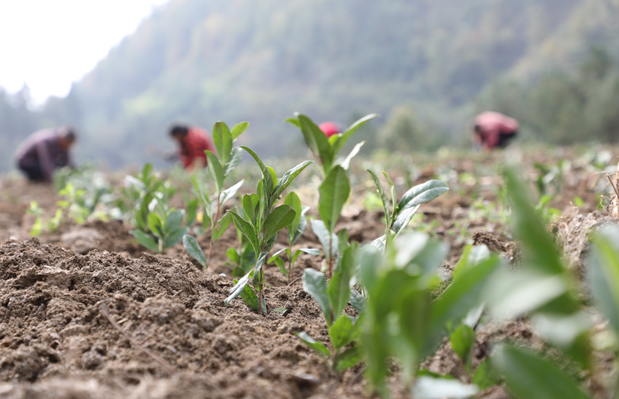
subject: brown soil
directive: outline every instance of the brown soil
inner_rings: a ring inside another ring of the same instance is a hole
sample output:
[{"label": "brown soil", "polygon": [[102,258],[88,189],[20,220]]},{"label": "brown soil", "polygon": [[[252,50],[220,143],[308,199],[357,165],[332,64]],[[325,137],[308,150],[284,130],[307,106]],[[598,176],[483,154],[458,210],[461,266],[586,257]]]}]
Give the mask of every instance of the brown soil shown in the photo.
[{"label": "brown soil", "polygon": [[[274,287],[266,291],[270,309],[282,307],[289,309],[283,317],[275,312],[264,318],[254,314],[240,300],[225,306],[223,301],[233,284],[216,273],[198,271],[191,263],[146,254],[136,260],[122,254],[95,251],[82,255],[51,245],[42,245],[36,238],[25,242],[8,241],[0,246],[0,380],[7,383],[0,386],[2,397],[106,398],[133,395],[143,397],[272,398],[339,397],[364,397],[364,385],[359,366],[340,375],[333,374],[293,333],[304,331],[327,344],[328,338],[320,309],[298,283],[290,287]],[[155,352],[172,366],[172,373],[143,351],[141,346]],[[101,307],[109,310],[110,315],[140,346],[136,345],[111,324]]]}]

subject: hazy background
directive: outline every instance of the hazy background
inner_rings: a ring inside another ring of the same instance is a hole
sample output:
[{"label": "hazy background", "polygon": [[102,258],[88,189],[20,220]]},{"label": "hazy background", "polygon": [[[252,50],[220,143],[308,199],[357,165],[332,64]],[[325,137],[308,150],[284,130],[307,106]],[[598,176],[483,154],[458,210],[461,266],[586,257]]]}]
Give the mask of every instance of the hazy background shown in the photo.
[{"label": "hazy background", "polygon": [[619,0],[388,0],[379,2],[368,0],[115,0],[111,1],[27,0],[0,4],[0,124],[0,172],[11,169],[14,147],[33,130],[68,123],[76,125],[82,136],[75,151],[78,159],[97,160],[104,167],[113,168],[156,160],[145,148],[172,148],[166,129],[175,120],[211,129],[215,121],[223,120],[231,125],[246,119],[252,126],[242,138],[262,155],[295,155],[301,134],[282,120],[299,110],[319,122],[330,120],[346,124],[367,113],[378,112],[383,116],[361,133],[368,142],[365,149],[432,150],[444,145],[470,146],[468,124],[477,111],[490,109],[507,113],[522,122],[523,139],[562,144],[593,140],[615,142],[619,133]]}]

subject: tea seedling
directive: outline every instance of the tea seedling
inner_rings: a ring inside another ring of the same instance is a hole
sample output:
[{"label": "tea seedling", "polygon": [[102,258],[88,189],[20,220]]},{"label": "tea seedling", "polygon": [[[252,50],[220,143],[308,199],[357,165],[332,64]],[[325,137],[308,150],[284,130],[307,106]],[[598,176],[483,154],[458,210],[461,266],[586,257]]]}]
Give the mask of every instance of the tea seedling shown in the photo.
[{"label": "tea seedling", "polygon": [[213,139],[219,158],[210,151],[206,151],[208,162],[208,173],[215,183],[216,190],[212,197],[208,195],[205,186],[194,178],[194,190],[203,209],[202,223],[204,227],[210,228],[211,234],[208,255],[205,256],[194,237],[188,236],[183,239],[184,245],[189,254],[201,263],[204,268],[208,268],[214,242],[222,236],[232,221],[232,214],[223,214],[223,207],[225,203],[234,197],[244,182],[243,180],[224,190],[224,179],[239,165],[242,159],[242,152],[240,147],[234,147],[234,142],[250,125],[246,122],[239,123],[230,131],[227,125],[222,122],[216,122],[213,131]]},{"label": "tea seedling", "polygon": [[231,290],[231,295],[225,300],[226,304],[238,296],[247,292],[246,288],[251,278],[253,287],[258,291],[258,309],[261,314],[266,314],[266,307],[264,303],[264,272],[262,268],[269,252],[273,247],[278,232],[292,223],[296,217],[296,213],[292,206],[285,204],[275,207],[277,201],[283,192],[306,167],[313,162],[309,161],[303,162],[288,171],[278,180],[274,170],[266,166],[257,154],[249,148],[243,146],[242,148],[252,156],[261,170],[262,178],[258,184],[256,193],[244,195],[242,201],[244,215],[228,210],[228,214],[232,215],[235,226],[249,241],[257,255],[256,265],[253,270],[241,278]]}]

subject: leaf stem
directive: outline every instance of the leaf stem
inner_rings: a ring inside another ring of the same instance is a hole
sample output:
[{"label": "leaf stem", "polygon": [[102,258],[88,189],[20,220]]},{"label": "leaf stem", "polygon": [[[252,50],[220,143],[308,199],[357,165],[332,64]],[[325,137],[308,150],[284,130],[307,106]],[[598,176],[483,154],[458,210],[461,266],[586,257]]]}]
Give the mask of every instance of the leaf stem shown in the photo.
[{"label": "leaf stem", "polygon": [[220,212],[220,199],[221,193],[218,193],[217,197],[217,201],[216,214],[214,222],[212,222],[211,227],[211,238],[209,246],[209,250],[207,258],[207,269],[209,268],[213,245],[213,231],[215,226],[218,221]]}]

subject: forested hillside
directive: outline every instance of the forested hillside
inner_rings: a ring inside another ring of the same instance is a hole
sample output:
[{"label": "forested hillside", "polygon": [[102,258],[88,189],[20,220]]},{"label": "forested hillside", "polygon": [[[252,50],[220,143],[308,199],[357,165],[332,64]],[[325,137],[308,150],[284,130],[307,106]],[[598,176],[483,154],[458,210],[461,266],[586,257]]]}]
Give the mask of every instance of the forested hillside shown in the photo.
[{"label": "forested hillside", "polygon": [[[110,167],[151,160],[144,148],[172,146],[165,133],[170,122],[182,121],[210,128],[217,119],[233,124],[246,119],[252,124],[245,140],[262,154],[275,155],[285,151],[298,139],[296,130],[281,122],[295,111],[303,111],[319,121],[330,120],[346,123],[361,113],[378,112],[384,116],[373,128],[382,132],[381,125],[401,126],[387,121],[389,114],[412,119],[412,139],[431,128],[435,136],[460,134],[478,96],[488,84],[506,75],[523,82],[532,80],[543,71],[556,67],[577,69],[592,44],[603,44],[614,58],[619,52],[615,34],[618,2],[614,0],[525,0],[516,2],[505,0],[392,0],[380,2],[368,0],[226,0],[172,0],[143,22],[135,34],[125,39],[80,82],[76,84],[67,99],[53,99],[34,117],[37,125],[68,120],[78,126],[85,136],[78,147],[82,156],[101,160]],[[375,146],[384,144],[379,137],[371,143]]]}]

